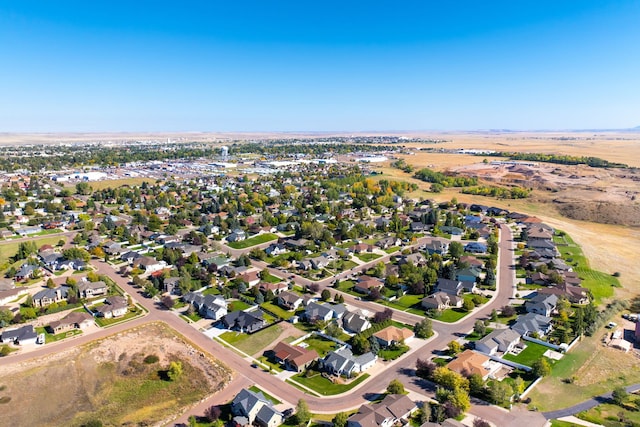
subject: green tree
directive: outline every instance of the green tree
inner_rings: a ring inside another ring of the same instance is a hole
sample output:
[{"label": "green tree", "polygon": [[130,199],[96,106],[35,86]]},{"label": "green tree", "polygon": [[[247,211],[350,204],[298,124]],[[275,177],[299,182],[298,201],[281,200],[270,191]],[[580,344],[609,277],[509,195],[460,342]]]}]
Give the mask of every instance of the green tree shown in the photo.
[{"label": "green tree", "polygon": [[513,390],[511,385],[505,381],[492,381],[489,387],[490,396],[493,402],[498,405],[503,405],[509,402],[511,397],[513,394]]},{"label": "green tree", "polygon": [[448,348],[448,353],[452,356],[454,356],[461,352],[462,348],[461,344],[457,341],[453,340],[454,341],[449,342],[447,346]]},{"label": "green tree", "polygon": [[468,377],[469,382],[470,392],[475,395],[479,395],[483,392],[485,383],[480,374],[476,373],[472,374]]},{"label": "green tree", "polygon": [[403,383],[396,379],[393,379],[388,385],[386,391],[390,394],[403,394],[405,393],[405,389]]},{"label": "green tree", "polygon": [[305,400],[301,399],[297,402],[295,414],[295,420],[298,425],[306,425],[311,418],[311,414],[309,410],[308,406]]},{"label": "green tree", "polygon": [[347,413],[343,412],[338,412],[332,420],[334,427],[346,427],[347,423],[348,417]]},{"label": "green tree", "polygon": [[620,406],[624,403],[628,396],[628,393],[624,387],[617,387],[613,390],[612,395],[612,400],[616,405]]},{"label": "green tree", "polygon": [[329,301],[330,297],[331,299],[331,294],[329,290],[328,289],[324,289],[321,293],[321,299],[324,301]]},{"label": "green tree", "polygon": [[470,299],[464,299],[463,306],[462,305],[463,310],[464,310],[468,312],[472,311],[475,307],[475,306],[474,302]]},{"label": "green tree", "polygon": [[532,371],[535,376],[542,377],[547,376],[550,374],[551,370],[550,366],[546,358],[542,357],[533,363],[532,367]]},{"label": "green tree", "polygon": [[433,334],[432,320],[428,318],[426,318],[419,322],[414,325],[414,332],[416,337],[425,339],[431,337]]},{"label": "green tree", "polygon": [[486,327],[483,321],[479,320],[477,320],[474,324],[474,331],[477,335],[484,336],[484,335],[486,332]]},{"label": "green tree", "polygon": [[352,339],[352,348],[355,354],[362,354],[367,352],[371,350],[370,342],[365,336],[361,334],[356,334]]},{"label": "green tree", "polygon": [[183,367],[181,362],[179,361],[172,361],[170,364],[169,368],[167,371],[167,375],[169,379],[169,380],[174,381],[178,380],[182,374],[183,372]]},{"label": "green tree", "polygon": [[464,252],[464,248],[462,244],[460,242],[454,241],[450,243],[449,248],[449,255],[453,258],[458,259],[462,256]]},{"label": "green tree", "polygon": [[53,278],[49,278],[46,283],[47,288],[53,289],[54,287],[55,289],[55,284],[52,279]]}]

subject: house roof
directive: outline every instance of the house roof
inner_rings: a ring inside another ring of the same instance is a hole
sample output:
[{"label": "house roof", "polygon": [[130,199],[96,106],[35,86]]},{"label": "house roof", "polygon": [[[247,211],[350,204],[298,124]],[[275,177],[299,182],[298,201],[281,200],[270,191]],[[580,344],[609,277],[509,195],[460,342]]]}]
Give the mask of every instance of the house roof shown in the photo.
[{"label": "house roof", "polygon": [[516,323],[510,327],[521,335],[524,335],[528,333],[539,332],[546,332],[552,320],[551,318],[539,314],[533,313],[528,313],[518,317]]},{"label": "house roof", "polygon": [[349,417],[349,422],[356,422],[362,427],[378,427],[382,425],[385,420],[391,420],[395,421],[399,419],[416,408],[416,404],[405,395],[387,395],[381,402],[370,405],[364,405],[360,407],[357,413]]},{"label": "house roof", "polygon": [[19,341],[36,338],[37,334],[32,325],[26,325],[19,328],[15,329],[6,330],[2,331],[1,335],[3,340],[10,340],[12,341],[17,339]]},{"label": "house roof", "polygon": [[406,340],[414,336],[414,332],[406,328],[399,328],[395,326],[391,325],[373,334],[377,338],[387,342],[391,342],[393,341],[397,342],[401,341]]},{"label": "house roof", "polygon": [[492,347],[496,345],[505,347],[505,346],[520,339],[521,335],[517,332],[512,329],[497,329],[492,332],[486,336],[477,341],[477,342],[485,345],[489,347]]},{"label": "house roof", "polygon": [[296,346],[293,346],[281,340],[274,348],[273,351],[277,358],[281,360],[289,360],[295,363],[296,366],[301,367],[319,357],[317,352],[313,349],[309,350]]},{"label": "house roof", "polygon": [[447,364],[447,367],[451,370],[461,374],[465,371],[470,375],[473,374],[478,374],[484,378],[489,373],[485,366],[489,359],[488,357],[474,351],[467,349],[456,357],[457,358]]}]

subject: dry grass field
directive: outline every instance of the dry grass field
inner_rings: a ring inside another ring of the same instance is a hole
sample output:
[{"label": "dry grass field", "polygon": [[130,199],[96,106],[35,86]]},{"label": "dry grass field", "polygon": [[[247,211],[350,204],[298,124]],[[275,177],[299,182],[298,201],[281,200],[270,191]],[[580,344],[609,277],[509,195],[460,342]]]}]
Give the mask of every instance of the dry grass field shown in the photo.
[{"label": "dry grass field", "polygon": [[[209,359],[164,324],[150,323],[81,347],[72,348],[39,360],[28,361],[17,366],[0,366],[0,385],[6,386],[0,394],[12,397],[9,403],[3,404],[0,413],[0,425],[35,426],[79,426],[91,420],[101,420],[105,426],[164,424],[180,413],[182,408],[194,403],[224,387],[230,378],[230,371],[218,362]],[[165,371],[171,361],[181,361],[184,373],[175,381],[168,381]]]}]

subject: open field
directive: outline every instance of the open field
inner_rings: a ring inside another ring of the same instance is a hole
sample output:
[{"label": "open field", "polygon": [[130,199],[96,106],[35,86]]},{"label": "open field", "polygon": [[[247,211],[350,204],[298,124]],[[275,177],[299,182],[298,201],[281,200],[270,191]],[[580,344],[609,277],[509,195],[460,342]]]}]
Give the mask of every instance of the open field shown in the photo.
[{"label": "open field", "polygon": [[[591,337],[584,337],[580,343],[553,366],[551,375],[543,379],[529,395],[532,405],[543,411],[559,409],[571,406],[594,396],[611,391],[616,387],[640,382],[640,360],[633,349],[627,353],[603,345],[600,340],[609,330],[602,328]],[[622,325],[626,323],[619,317],[613,321]],[[572,378],[574,383],[567,383],[562,380]]]},{"label": "open field", "polygon": [[[45,360],[33,360],[17,366],[0,367],[2,384],[7,386],[5,393],[11,396],[10,404],[4,405],[0,417],[0,425],[79,426],[91,420],[101,420],[105,426],[126,425],[152,425],[177,415],[184,406],[193,403],[222,388],[230,380],[230,371],[218,362],[201,356],[201,352],[165,325],[160,323],[150,323],[104,339],[48,356]],[[173,382],[167,380],[165,371],[171,361],[182,361],[183,375]],[[145,358],[150,355],[157,356],[157,361]],[[35,403],[38,410],[32,410]]]},{"label": "open field", "polygon": [[269,233],[258,235],[239,242],[231,242],[226,245],[234,249],[242,249],[246,248],[278,239],[277,235]]},{"label": "open field", "polygon": [[[0,265],[2,265],[7,262],[8,262],[11,257],[15,256],[18,250],[19,246],[22,241],[7,241],[9,242],[0,241]],[[66,236],[50,235],[46,237],[36,237],[27,240],[34,241],[38,247],[47,244],[55,246],[60,239],[67,240]]]}]

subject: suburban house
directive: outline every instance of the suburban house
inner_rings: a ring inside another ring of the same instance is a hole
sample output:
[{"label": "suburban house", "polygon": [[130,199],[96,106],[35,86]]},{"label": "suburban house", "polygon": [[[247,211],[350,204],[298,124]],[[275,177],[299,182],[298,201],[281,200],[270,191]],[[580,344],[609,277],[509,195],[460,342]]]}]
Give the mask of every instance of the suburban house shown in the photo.
[{"label": "suburban house", "polygon": [[413,253],[411,254],[405,255],[401,257],[399,261],[399,265],[410,263],[414,265],[415,266],[422,266],[426,265],[427,261],[426,257],[420,253]]},{"label": "suburban house", "polygon": [[355,357],[348,347],[344,347],[337,350],[329,352],[320,362],[323,369],[332,374],[337,375],[342,375],[350,377],[355,373],[363,372],[373,366],[377,360],[378,356],[370,352]]},{"label": "suburban house", "polygon": [[469,376],[473,374],[477,374],[481,376],[484,381],[493,373],[490,358],[482,354],[467,349],[446,365],[451,370],[465,376]]},{"label": "suburban house", "polygon": [[96,311],[98,316],[106,318],[112,318],[124,316],[128,310],[128,302],[126,298],[122,296],[112,296],[105,298],[105,304],[101,306],[97,307]]},{"label": "suburban house", "polygon": [[536,333],[540,338],[546,335],[552,330],[552,319],[549,317],[534,313],[528,313],[518,317],[515,324],[514,323],[510,328],[522,335],[530,336]]},{"label": "suburban house", "polygon": [[455,235],[456,236],[464,234],[464,230],[458,227],[452,226],[441,226],[440,229],[441,232],[449,234],[453,236]]},{"label": "suburban house", "polygon": [[63,318],[59,320],[51,322],[48,327],[53,334],[57,334],[63,332],[74,329],[85,329],[95,322],[94,321],[92,316],[85,312],[71,312]]},{"label": "suburban house", "polygon": [[181,292],[179,287],[180,277],[168,277],[163,280],[163,286],[164,292],[171,294],[179,295]]},{"label": "suburban house", "polygon": [[231,404],[231,411],[234,416],[234,422],[238,425],[243,426],[250,426],[257,425],[263,427],[276,427],[280,425],[284,422],[284,417],[282,413],[275,409],[272,403],[260,392],[254,392],[244,388],[233,400]]},{"label": "suburban house", "polygon": [[142,257],[143,255],[135,251],[128,251],[124,253],[120,256],[121,260],[131,264],[136,260]]},{"label": "suburban house", "polygon": [[435,254],[443,255],[447,253],[449,245],[448,242],[440,240],[435,240],[435,239],[425,244],[425,249],[430,255]]},{"label": "suburban house", "polygon": [[223,316],[227,315],[227,304],[224,298],[219,295],[204,295],[199,292],[190,292],[183,296],[184,302],[193,305],[201,316],[205,318],[212,319],[215,321],[220,320]]},{"label": "suburban house", "polygon": [[418,406],[406,395],[387,395],[381,402],[373,404],[362,405],[357,412],[349,417],[347,421],[347,427],[390,427],[396,425],[403,425],[408,424],[409,419],[414,412],[418,410]]},{"label": "suburban house", "polygon": [[456,271],[456,279],[463,282],[469,282],[473,283],[477,282],[480,277],[482,273],[481,269],[472,266]]},{"label": "suburban house", "polygon": [[474,253],[486,253],[487,251],[487,247],[485,244],[477,242],[470,242],[464,246],[464,250],[465,252]]},{"label": "suburban house", "polygon": [[39,267],[35,265],[26,263],[24,263],[16,273],[14,277],[16,281],[20,281],[30,279],[33,275],[35,271],[39,269]]},{"label": "suburban house", "polygon": [[146,256],[144,256],[137,259],[133,262],[133,266],[139,268],[145,272],[149,274],[162,270],[167,267],[167,263],[164,261],[158,261],[154,258]]},{"label": "suburban house", "polygon": [[288,289],[288,285],[284,282],[273,283],[261,281],[258,285],[258,288],[261,292],[266,293],[270,290],[274,295],[278,295],[282,292]]},{"label": "suburban house", "polygon": [[107,292],[107,286],[104,281],[90,282],[86,280],[82,280],[77,286],[81,298],[91,298],[98,295],[105,295]]},{"label": "suburban house", "polygon": [[305,315],[306,319],[310,322],[321,321],[328,321],[332,319],[338,319],[342,317],[346,311],[346,307],[342,304],[322,304],[312,301],[307,304],[305,311]]},{"label": "suburban house", "polygon": [[3,330],[0,335],[0,342],[4,343],[27,344],[35,344],[37,339],[37,334],[34,329],[33,325],[26,325],[16,329]]},{"label": "suburban house", "polygon": [[269,256],[277,256],[287,252],[288,251],[285,246],[284,244],[277,243],[273,243],[265,249],[265,253]]},{"label": "suburban house", "polygon": [[61,286],[54,289],[47,288],[40,291],[33,295],[32,299],[34,307],[44,307],[49,305],[66,299],[69,293],[70,287],[66,286]]},{"label": "suburban house", "polygon": [[436,283],[435,290],[437,291],[444,292],[450,295],[458,296],[464,292],[476,292],[476,287],[474,282],[470,281],[452,280],[443,278],[439,278]]},{"label": "suburban house", "polygon": [[0,291],[4,291],[14,289],[15,287],[15,283],[13,279],[7,278],[0,278]]},{"label": "suburban house", "polygon": [[360,333],[371,327],[371,324],[367,318],[361,314],[356,312],[351,312],[347,311],[342,317],[342,328],[346,331],[352,333]]},{"label": "suburban house", "polygon": [[237,242],[244,241],[247,237],[245,232],[241,229],[235,229],[226,238],[227,242]]},{"label": "suburban house", "polygon": [[397,344],[406,342],[410,340],[414,337],[414,332],[409,329],[405,328],[399,328],[395,326],[391,325],[387,327],[373,334],[373,335],[377,340],[380,344],[381,347],[389,347],[393,346]]},{"label": "suburban house", "polygon": [[550,316],[555,309],[558,301],[558,297],[553,294],[541,294],[539,293],[529,300],[525,302],[525,308],[528,313],[533,313],[548,317]]},{"label": "suburban house", "polygon": [[360,243],[355,245],[350,248],[355,254],[361,254],[359,253],[369,252],[369,253],[373,252],[373,251],[375,247],[372,245],[367,244],[363,243]]},{"label": "suburban house", "polygon": [[236,311],[229,313],[222,318],[222,324],[228,329],[246,333],[252,333],[258,331],[266,326],[266,322],[263,318],[262,311],[258,310],[250,312],[240,311]]},{"label": "suburban house", "polygon": [[507,353],[513,349],[520,341],[521,335],[512,329],[497,329],[492,332],[475,343],[475,349],[489,355],[493,355],[499,352]]},{"label": "suburban house", "polygon": [[372,289],[379,288],[383,286],[383,282],[379,279],[369,276],[363,275],[365,276],[360,276],[355,284],[353,289],[358,292],[368,295]]},{"label": "suburban house", "polygon": [[384,250],[384,249],[388,249],[392,247],[400,246],[402,242],[398,237],[388,237],[381,239],[374,244],[379,247]]},{"label": "suburban house", "polygon": [[303,370],[314,360],[318,358],[317,352],[313,349],[309,350],[301,347],[291,345],[281,340],[272,350],[273,358],[287,369],[297,372],[301,372]]},{"label": "suburban house", "polygon": [[29,293],[27,287],[20,287],[11,289],[4,290],[0,290],[0,306],[5,305],[13,301],[18,297]]},{"label": "suburban house", "polygon": [[586,289],[580,286],[568,285],[570,284],[564,284],[551,287],[539,289],[537,291],[538,294],[553,294],[559,297],[564,297],[568,299],[571,303],[576,304],[589,304],[589,299],[588,294]]},{"label": "suburban house", "polygon": [[250,288],[260,283],[260,279],[258,271],[253,270],[255,271],[250,271],[246,272],[236,277],[239,279],[245,282],[249,288]]},{"label": "suburban house", "polygon": [[424,298],[421,302],[422,307],[426,310],[432,310],[430,309],[440,310],[444,310],[453,307],[457,308],[461,307],[463,303],[463,299],[455,295],[450,295],[444,292],[439,291]]},{"label": "suburban house", "polygon": [[303,298],[299,295],[293,292],[287,291],[283,291],[278,294],[277,302],[279,306],[285,309],[294,311],[298,309],[303,302]]}]

